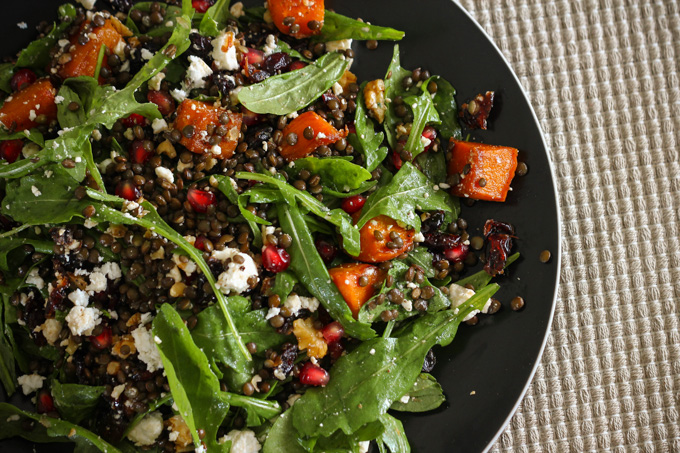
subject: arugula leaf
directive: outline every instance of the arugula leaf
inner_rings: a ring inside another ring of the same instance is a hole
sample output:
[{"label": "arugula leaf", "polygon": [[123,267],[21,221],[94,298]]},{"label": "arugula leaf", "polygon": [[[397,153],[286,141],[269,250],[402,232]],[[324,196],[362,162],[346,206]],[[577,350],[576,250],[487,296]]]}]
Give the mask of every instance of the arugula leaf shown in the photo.
[{"label": "arugula leaf", "polygon": [[[403,89],[402,82],[404,78],[411,75],[411,72],[401,67],[400,62],[400,58],[399,45],[394,45],[393,56],[389,66],[384,80],[385,84],[385,95],[386,99],[393,99],[406,93],[406,90]],[[396,131],[396,125],[402,121],[396,114],[394,107],[394,103],[388,103],[388,107],[385,113],[385,118],[383,124],[388,143],[393,150],[397,144]]]},{"label": "arugula leaf", "polygon": [[[3,421],[0,425],[0,440],[12,437],[19,436],[33,442],[45,443],[50,442],[66,442],[70,441],[76,443],[76,451],[90,452],[94,449],[106,453],[120,453],[119,450],[92,432],[78,425],[62,420],[24,411],[8,403],[0,403],[0,417]],[[33,420],[33,428],[28,431],[24,428],[26,420]]]},{"label": "arugula leaf", "polygon": [[305,107],[314,101],[340,79],[349,65],[348,60],[342,55],[336,52],[332,52],[321,57],[312,64],[298,70],[270,77],[261,82],[250,86],[239,91],[238,96],[239,101],[247,108],[256,113],[268,113],[280,115],[287,115]]},{"label": "arugula leaf", "polygon": [[293,423],[293,418],[290,410],[280,415],[276,420],[270,430],[265,441],[262,449],[262,453],[308,453],[308,450],[302,447],[299,437]]},{"label": "arugula leaf", "polygon": [[429,152],[420,154],[414,159],[415,164],[419,166],[423,174],[432,182],[438,183],[446,181],[447,175],[447,168],[445,156],[445,152],[442,150],[437,151],[431,150]]},{"label": "arugula leaf", "polygon": [[[141,33],[134,21],[132,21],[128,11],[128,17],[126,22],[126,26],[133,31],[135,35],[143,35],[153,37],[162,36],[173,31],[177,18],[182,16],[182,9],[173,5],[169,5],[165,3],[161,3],[166,12],[165,13],[164,19],[161,25],[153,26],[145,33]],[[151,6],[154,2],[147,1],[136,3],[130,10],[136,9],[143,12],[148,13],[151,11]],[[171,26],[167,26],[166,23],[170,21],[174,24]]]},{"label": "arugula leaf", "polygon": [[64,4],[59,7],[59,16],[61,21],[58,25],[54,25],[51,31],[45,36],[30,43],[20,54],[17,60],[16,67],[26,67],[38,70],[43,70],[50,62],[50,52],[58,41],[72,24],[71,20],[76,17],[76,10],[74,6],[69,4]]},{"label": "arugula leaf", "polygon": [[379,188],[367,198],[366,202],[362,209],[360,218],[357,222],[357,227],[361,228],[370,220],[379,215],[385,215],[392,218],[420,231],[421,222],[419,216],[415,214],[416,209],[422,211],[442,210],[448,212],[454,212],[455,206],[451,197],[443,190],[435,191],[431,182],[409,162],[405,162],[401,168],[389,183]]},{"label": "arugula leaf", "polygon": [[314,61],[305,57],[299,52],[292,48],[288,43],[284,41],[279,38],[276,45],[272,51],[272,53],[282,52],[300,60],[308,63],[312,63]]},{"label": "arugula leaf", "polygon": [[356,431],[350,434],[346,434],[338,430],[329,437],[319,437],[300,441],[309,452],[338,453],[360,453],[359,443],[363,441],[368,441],[373,440],[382,435],[385,429],[381,421],[377,420],[361,427]]},{"label": "arugula leaf", "polygon": [[54,404],[63,418],[73,423],[79,423],[84,419],[90,415],[97,405],[105,389],[105,386],[92,386],[77,384],[62,384],[56,379],[52,381],[51,392],[54,399]]},{"label": "arugula leaf", "polygon": [[434,103],[426,85],[422,85],[422,91],[420,95],[416,96],[413,95],[404,97],[404,104],[409,106],[413,113],[413,117],[412,126],[405,147],[415,157],[424,151],[425,145],[422,140],[422,133],[426,125],[431,123],[438,124],[441,122],[437,111],[435,108]]},{"label": "arugula leaf", "polygon": [[[62,129],[75,127],[85,122],[85,111],[83,107],[82,102],[78,94],[73,89],[69,88],[68,84],[64,83],[59,90],[58,95],[64,99],[57,106],[57,115],[59,124]],[[73,101],[78,105],[78,109],[74,111],[70,109],[70,105]]]},{"label": "arugula leaf", "polygon": [[9,324],[5,318],[5,307],[4,309],[5,299],[10,296],[3,293],[0,299],[0,325],[2,327],[0,330],[0,381],[3,385],[7,396],[11,396],[16,389],[16,368],[14,356],[13,338]]},{"label": "arugula leaf", "polygon": [[251,427],[260,426],[268,420],[273,418],[281,413],[281,407],[277,402],[255,397],[250,397],[238,394],[222,392],[222,394],[225,398],[232,406],[244,409],[247,413],[246,426]]},{"label": "arugula leaf", "polygon": [[433,256],[426,247],[416,247],[407,254],[406,262],[410,264],[414,264],[419,266],[425,271],[424,274],[427,278],[431,278],[435,277],[435,270],[432,264]]},{"label": "arugula leaf", "polygon": [[211,370],[207,357],[195,344],[188,329],[179,315],[170,304],[162,304],[153,322],[153,333],[161,342],[156,341],[175,404],[191,431],[194,445],[202,445],[197,429],[203,429],[205,433],[204,441],[208,451],[227,451],[216,442],[217,430],[225,418],[229,408],[229,403],[220,390],[219,380]]},{"label": "arugula leaf", "polygon": [[433,314],[427,314],[408,323],[390,338],[376,338],[365,341],[353,351],[339,359],[331,369],[329,384],[322,388],[309,389],[292,407],[293,423],[302,436],[328,436],[339,429],[348,434],[366,424],[377,420],[394,402],[411,389],[420,373],[425,356],[430,348],[437,344],[448,345],[456,334],[458,326],[469,313],[476,309],[482,309],[487,300],[498,289],[498,285],[492,284],[481,290],[459,307],[458,312],[446,310]]},{"label": "arugula leaf", "polygon": [[366,112],[363,90],[367,82],[363,82],[357,94],[355,116],[355,124],[356,134],[350,134],[348,138],[354,147],[364,154],[367,168],[369,172],[372,171],[384,160],[388,153],[388,148],[382,145],[386,135],[382,132],[376,132],[373,120],[369,118]]},{"label": "arugula leaf", "polygon": [[444,139],[448,140],[452,138],[457,139],[461,139],[461,128],[458,119],[458,110],[455,98],[456,90],[447,80],[439,76],[433,76],[422,84],[426,88],[431,80],[437,84],[437,91],[433,99],[434,105],[439,115],[441,122],[438,129]]},{"label": "arugula leaf", "polygon": [[210,7],[204,14],[199,25],[199,30],[202,35],[213,37],[218,36],[222,28],[224,28],[226,21],[230,16],[229,9],[230,0],[217,0],[217,2]]},{"label": "arugula leaf", "polygon": [[385,429],[383,434],[379,438],[378,442],[380,450],[383,451],[382,444],[386,445],[392,453],[410,453],[411,450],[405,432],[402,422],[390,415],[386,413],[380,416],[380,421],[383,425]]},{"label": "arugula leaf", "polygon": [[241,214],[249,225],[253,233],[254,239],[252,244],[256,247],[261,247],[262,243],[261,231],[257,224],[264,220],[254,215],[243,206],[243,196],[246,194],[239,195],[236,189],[234,181],[232,178],[222,175],[211,175],[218,180],[218,188],[227,198],[231,203],[238,206]]},{"label": "arugula leaf", "polygon": [[306,169],[312,174],[318,174],[322,179],[325,186],[329,186],[332,190],[339,191],[347,191],[356,189],[362,186],[363,183],[371,178],[371,173],[362,167],[352,163],[345,159],[331,157],[327,158],[308,157],[295,160],[292,168],[293,174],[297,175],[301,170]]},{"label": "arugula leaf", "polygon": [[[470,285],[477,290],[484,287],[489,284],[493,277],[484,270],[482,269],[474,274],[454,282],[458,285],[463,286]],[[505,269],[509,266],[514,262],[520,257],[520,253],[516,253],[510,256],[509,256],[504,267]]]},{"label": "arugula leaf", "polygon": [[312,41],[321,42],[347,39],[366,40],[391,40],[395,41],[400,40],[404,37],[405,33],[401,31],[391,28],[378,26],[356,20],[331,11],[326,10],[322,29],[320,34],[313,37]]},{"label": "arugula leaf", "polygon": [[282,271],[284,272],[279,272],[276,276],[274,285],[270,291],[271,294],[275,294],[279,296],[282,302],[284,302],[293,290],[298,281],[297,277],[291,272],[287,271]]},{"label": "arugula leaf", "polygon": [[314,244],[312,237],[303,217],[295,205],[278,204],[278,217],[282,230],[291,236],[293,240],[292,244],[288,251],[291,257],[290,269],[310,293],[316,297],[326,309],[332,318],[340,322],[348,335],[362,340],[374,337],[375,333],[368,324],[357,322],[353,317],[351,311],[336,286],[332,283],[329,273]]},{"label": "arugula leaf", "polygon": [[9,94],[11,94],[12,91],[10,83],[14,70],[14,65],[11,63],[4,63],[0,65],[0,90],[1,90]]},{"label": "arugula leaf", "polygon": [[9,237],[0,239],[0,270],[6,271],[10,269],[8,262],[8,254],[17,248],[27,244],[33,246],[36,252],[47,254],[52,254],[54,243],[50,241],[45,241],[41,240],[15,237]]},{"label": "arugula leaf", "polygon": [[338,227],[339,232],[343,238],[343,247],[351,256],[357,256],[360,251],[360,237],[359,230],[353,226],[351,217],[344,211],[340,209],[330,209],[307,192],[298,190],[289,184],[279,179],[269,175],[256,173],[244,172],[236,172],[235,177],[239,179],[253,180],[268,183],[278,188],[285,202],[292,206],[297,205],[296,200],[300,201],[301,205],[322,219]]},{"label": "arugula leaf", "polygon": [[445,402],[446,398],[440,385],[432,375],[425,373],[421,373],[416,380],[411,390],[404,395],[408,397],[408,401],[405,403],[400,400],[395,401],[392,405],[390,409],[405,412],[424,412],[435,409]]}]

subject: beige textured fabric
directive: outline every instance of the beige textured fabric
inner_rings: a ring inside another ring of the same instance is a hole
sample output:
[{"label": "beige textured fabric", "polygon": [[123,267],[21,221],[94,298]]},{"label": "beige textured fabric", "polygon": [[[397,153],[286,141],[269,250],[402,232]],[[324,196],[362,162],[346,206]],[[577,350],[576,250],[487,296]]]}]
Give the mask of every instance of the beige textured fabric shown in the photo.
[{"label": "beige textured fabric", "polygon": [[555,319],[542,362],[523,402],[491,451],[536,452],[608,451],[680,452],[680,159],[680,3],[676,0],[653,1],[645,0],[462,0],[461,4],[473,15],[499,46],[525,87],[543,128],[555,167],[563,222],[563,268]]}]

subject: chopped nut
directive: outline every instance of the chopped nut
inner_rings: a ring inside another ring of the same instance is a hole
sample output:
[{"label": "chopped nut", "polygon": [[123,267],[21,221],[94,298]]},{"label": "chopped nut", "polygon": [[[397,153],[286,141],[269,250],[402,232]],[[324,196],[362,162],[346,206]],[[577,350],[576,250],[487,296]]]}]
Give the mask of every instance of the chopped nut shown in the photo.
[{"label": "chopped nut", "polygon": [[319,359],[324,357],[327,353],[328,349],[327,345],[321,332],[314,328],[314,321],[310,318],[305,319],[298,319],[293,322],[293,332],[298,341],[298,348],[301,350],[307,350],[307,354],[311,357]]},{"label": "chopped nut", "polygon": [[384,120],[385,114],[387,108],[385,102],[385,87],[383,79],[377,79],[367,83],[363,91],[365,103],[372,117],[376,119],[381,125]]}]

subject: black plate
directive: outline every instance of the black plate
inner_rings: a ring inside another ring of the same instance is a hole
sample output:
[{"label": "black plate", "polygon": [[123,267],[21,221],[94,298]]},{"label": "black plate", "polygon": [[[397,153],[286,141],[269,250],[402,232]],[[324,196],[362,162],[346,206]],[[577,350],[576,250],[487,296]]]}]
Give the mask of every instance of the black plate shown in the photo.
[{"label": "black plate", "polygon": [[[516,179],[506,203],[478,203],[472,208],[463,207],[463,215],[476,235],[486,219],[493,218],[515,224],[518,237],[517,248],[523,256],[500,281],[502,288],[496,296],[503,304],[503,309],[496,315],[483,318],[476,327],[462,326],[452,346],[437,350],[438,363],[433,373],[442,384],[448,398],[446,407],[428,414],[401,417],[414,452],[423,453],[478,452],[488,450],[511,417],[532,378],[543,349],[553,314],[559,265],[559,220],[554,183],[546,148],[537,119],[516,77],[499,51],[475,21],[456,3],[446,0],[335,0],[327,0],[327,6],[343,14],[406,31],[406,37],[400,43],[403,66],[410,69],[420,66],[449,80],[457,88],[459,104],[480,92],[495,90],[498,98],[488,131],[473,133],[473,140],[516,147],[520,150],[520,157],[529,167],[528,176]],[[13,7],[4,9],[0,34],[0,56],[18,51],[33,39],[36,24],[41,20],[55,18],[58,2],[51,0],[33,0],[29,2],[14,2]],[[368,52],[362,43],[354,43],[358,54],[352,69],[362,79],[383,78],[392,52],[392,42],[381,42],[377,50]],[[26,451],[28,444],[15,440],[0,443],[1,451]],[[511,312],[509,301],[517,294],[525,298],[526,306],[521,312]],[[550,249],[553,257],[547,265],[538,261],[540,251]],[[29,25],[27,30],[20,29],[16,24],[23,21]]]}]

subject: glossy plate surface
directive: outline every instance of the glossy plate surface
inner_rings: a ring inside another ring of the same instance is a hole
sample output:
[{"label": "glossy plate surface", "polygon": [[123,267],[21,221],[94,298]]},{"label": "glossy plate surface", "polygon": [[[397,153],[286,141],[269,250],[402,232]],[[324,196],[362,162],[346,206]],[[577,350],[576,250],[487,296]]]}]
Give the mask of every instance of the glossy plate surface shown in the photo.
[{"label": "glossy plate surface", "polygon": [[[543,349],[553,313],[559,267],[559,217],[551,168],[538,122],[517,79],[496,47],[482,30],[459,5],[448,0],[327,0],[327,6],[345,15],[406,31],[406,36],[400,43],[403,67],[410,69],[422,67],[449,80],[457,90],[459,104],[481,92],[494,89],[497,96],[489,130],[472,133],[473,140],[515,147],[520,150],[520,157],[529,167],[528,175],[514,180],[507,203],[480,202],[469,208],[463,207],[462,217],[468,221],[471,235],[480,234],[485,220],[491,218],[515,224],[517,233],[516,249],[523,255],[506,276],[498,280],[502,287],[496,296],[504,306],[497,315],[484,317],[475,328],[463,325],[451,346],[436,350],[438,363],[433,372],[442,385],[448,398],[447,405],[431,413],[402,417],[413,451],[423,453],[480,452],[489,448],[509,419],[530,382]],[[35,37],[35,26],[41,20],[52,20],[60,3],[53,0],[33,0],[29,2],[13,2],[13,7],[3,10],[0,31],[0,55],[7,55],[19,50]],[[392,42],[381,42],[377,50],[369,52],[361,42],[353,44],[357,54],[352,70],[364,81],[384,77],[392,51]],[[30,448],[21,440],[0,441],[0,451],[26,451]],[[521,312],[512,312],[509,307],[510,299],[521,294],[527,304]],[[545,249],[552,251],[552,260],[547,264],[539,263],[538,255]],[[37,451],[61,451],[63,447],[42,448]],[[24,21],[29,28],[23,30],[16,25]]]}]

